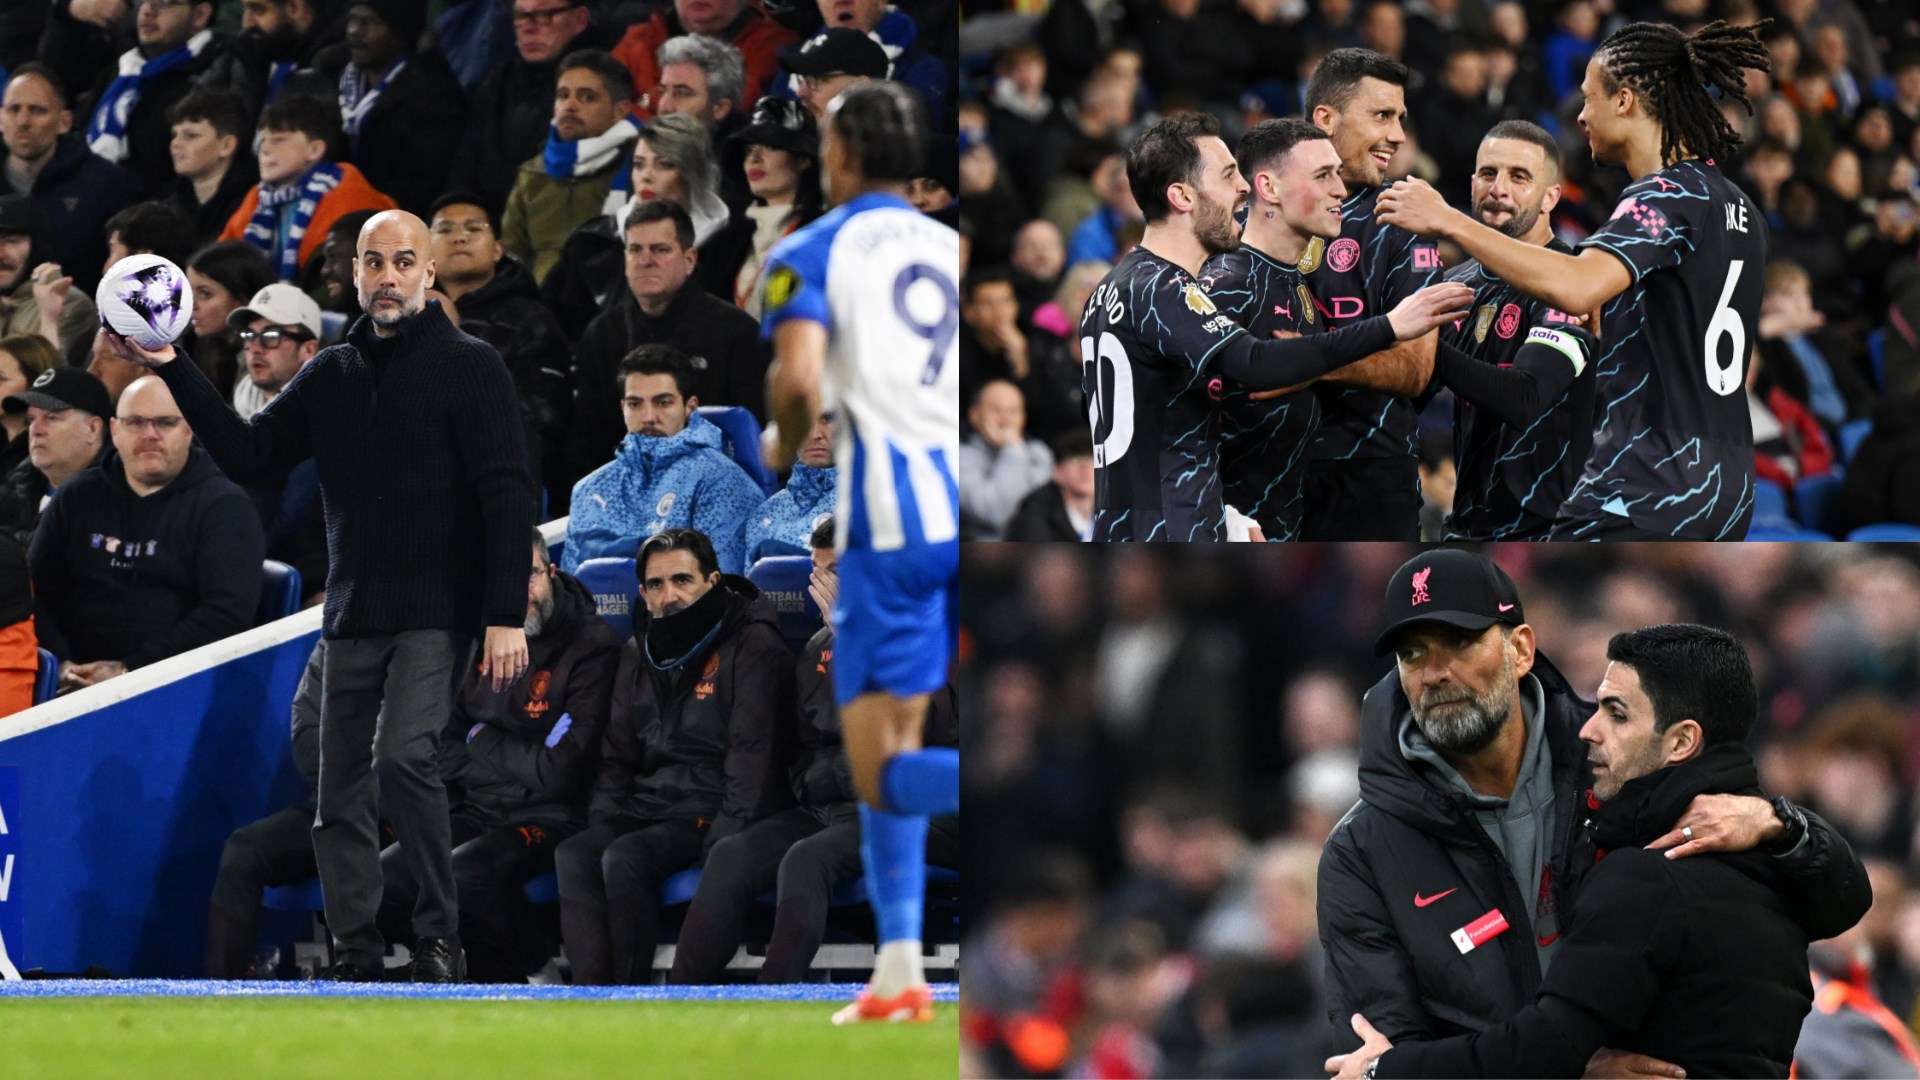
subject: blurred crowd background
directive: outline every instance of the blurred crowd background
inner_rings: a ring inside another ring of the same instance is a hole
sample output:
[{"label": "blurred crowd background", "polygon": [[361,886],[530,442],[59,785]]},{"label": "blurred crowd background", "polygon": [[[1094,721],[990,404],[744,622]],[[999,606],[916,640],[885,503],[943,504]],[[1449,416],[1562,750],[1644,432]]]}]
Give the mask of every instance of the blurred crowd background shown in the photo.
[{"label": "blurred crowd background", "polygon": [[[1748,73],[1753,116],[1728,101],[1725,110],[1746,141],[1738,160],[1719,163],[1766,213],[1771,252],[1748,389],[1759,475],[1786,492],[1785,517],[1836,537],[1870,523],[1920,524],[1920,493],[1895,477],[1920,466],[1920,40],[1920,8],[1906,0],[991,0],[970,10],[960,33],[959,172],[963,242],[963,393],[971,468],[962,488],[971,536],[1035,540],[1040,521],[1016,516],[1023,495],[1057,484],[1068,507],[1091,504],[1093,486],[1075,326],[1088,293],[1142,232],[1120,155],[1129,138],[1160,114],[1200,108],[1222,118],[1230,144],[1259,119],[1299,114],[1305,84],[1320,57],[1333,48],[1365,45],[1411,66],[1406,134],[1388,175],[1425,177],[1462,207],[1481,136],[1500,119],[1532,119],[1557,135],[1566,166],[1563,198],[1551,217],[1560,237],[1576,243],[1609,215],[1627,178],[1621,169],[1595,167],[1576,123],[1581,72],[1596,46],[1621,23],[1652,18],[1690,29],[1718,17],[1746,26],[1766,17],[1773,74]],[[1435,525],[1452,500],[1451,401],[1443,394],[1423,416],[1423,483]]]},{"label": "blurred crowd background", "polygon": [[[1356,544],[1172,551],[974,544],[962,556],[966,593],[958,683],[962,718],[970,947],[963,1003],[963,1075],[1188,1076],[1282,1075],[1317,1076],[1333,1032],[1325,1017],[1314,899],[1318,853],[1329,831],[1359,798],[1356,749],[1361,695],[1393,667],[1371,651],[1380,597],[1393,570],[1417,549],[1409,544]],[[1913,790],[1920,763],[1920,551],[1901,544],[1487,545],[1517,584],[1541,651],[1587,696],[1601,681],[1609,635],[1645,625],[1688,620],[1726,628],[1747,646],[1763,704],[1752,738],[1765,787],[1825,815],[1867,863],[1876,899],[1867,919],[1834,944],[1910,1031],[1920,1019],[1920,867]]]}]

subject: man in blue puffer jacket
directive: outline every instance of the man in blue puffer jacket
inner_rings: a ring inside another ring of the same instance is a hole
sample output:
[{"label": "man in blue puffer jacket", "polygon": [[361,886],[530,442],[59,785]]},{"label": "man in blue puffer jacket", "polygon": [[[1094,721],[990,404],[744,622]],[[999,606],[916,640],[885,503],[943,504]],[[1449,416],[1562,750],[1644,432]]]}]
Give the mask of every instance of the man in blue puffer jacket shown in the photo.
[{"label": "man in blue puffer jacket", "polygon": [[573,574],[587,558],[630,555],[642,540],[668,527],[694,528],[710,537],[722,572],[739,574],[744,568],[746,526],[764,497],[762,490],[724,451],[721,430],[695,413],[699,399],[689,394],[695,376],[688,356],[669,345],[652,344],[637,347],[622,360],[619,370],[623,386],[621,406],[628,433],[619,446],[614,460],[585,476],[574,486],[562,569]]},{"label": "man in blue puffer jacket", "polygon": [[744,543],[746,566],[765,556],[808,554],[810,535],[821,520],[832,515],[836,494],[836,473],[833,464],[833,430],[829,412],[820,415],[802,447],[786,485],[758,507],[747,524]]}]

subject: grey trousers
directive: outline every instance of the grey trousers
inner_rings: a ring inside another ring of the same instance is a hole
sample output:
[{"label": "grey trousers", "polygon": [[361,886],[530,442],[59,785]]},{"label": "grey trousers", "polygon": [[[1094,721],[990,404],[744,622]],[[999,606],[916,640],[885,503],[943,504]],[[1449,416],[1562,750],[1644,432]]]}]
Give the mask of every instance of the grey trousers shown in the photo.
[{"label": "grey trousers", "polygon": [[452,866],[449,811],[437,764],[437,739],[450,718],[454,695],[473,657],[473,638],[443,630],[414,630],[397,634],[330,640],[325,658],[318,798],[312,833],[327,919],[339,957],[370,967],[378,965],[386,944],[376,922],[382,891],[379,821],[383,814],[391,822],[418,891],[412,926],[419,937],[457,937],[457,895]]}]

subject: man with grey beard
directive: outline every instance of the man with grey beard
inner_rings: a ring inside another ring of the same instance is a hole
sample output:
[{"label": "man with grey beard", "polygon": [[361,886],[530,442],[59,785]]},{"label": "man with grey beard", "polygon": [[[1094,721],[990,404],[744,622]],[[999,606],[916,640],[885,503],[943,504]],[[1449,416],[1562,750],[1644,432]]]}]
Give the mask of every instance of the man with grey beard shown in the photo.
[{"label": "man with grey beard", "polygon": [[[1505,1022],[1534,1000],[1596,849],[1583,820],[1599,806],[1580,730],[1596,712],[1539,651],[1514,583],[1489,559],[1460,549],[1433,549],[1416,555],[1397,570],[1387,586],[1376,651],[1395,655],[1396,668],[1367,692],[1362,709],[1360,776],[1362,799],[1331,832],[1319,866],[1318,920],[1328,966],[1329,1018],[1343,1047],[1359,1045],[1348,1024],[1361,1012],[1390,1040],[1429,1040],[1484,1031]],[[1796,918],[1817,938],[1838,933],[1862,916],[1871,899],[1862,866],[1843,840],[1819,818],[1780,798],[1702,794],[1653,846],[1671,858],[1761,848],[1774,856]],[[1677,1067],[1644,1056],[1602,1049],[1590,1060],[1586,1075],[1679,1077]]]},{"label": "man with grey beard", "polygon": [[[1457,483],[1446,535],[1450,539],[1542,539],[1582,472],[1592,444],[1595,387],[1594,339],[1575,319],[1518,290],[1472,259],[1448,271],[1446,279],[1475,289],[1473,316],[1441,331],[1435,366],[1436,381],[1455,392],[1453,439]],[[1551,134],[1528,121],[1512,120],[1495,125],[1481,141],[1471,182],[1474,215],[1485,224],[1521,241],[1571,252],[1553,233],[1548,215],[1561,195],[1559,153]]]}]

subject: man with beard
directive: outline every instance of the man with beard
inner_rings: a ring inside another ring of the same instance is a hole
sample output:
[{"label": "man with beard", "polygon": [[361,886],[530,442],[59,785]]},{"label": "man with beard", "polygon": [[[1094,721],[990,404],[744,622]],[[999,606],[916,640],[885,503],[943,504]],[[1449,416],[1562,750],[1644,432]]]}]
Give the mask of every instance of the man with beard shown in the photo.
[{"label": "man with beard", "polygon": [[[1441,331],[1435,374],[1456,395],[1453,438],[1457,483],[1446,535],[1462,539],[1543,539],[1581,471],[1591,446],[1594,390],[1593,338],[1567,315],[1509,285],[1472,259],[1449,271],[1446,278],[1475,288],[1474,317]],[[1552,135],[1526,120],[1509,120],[1494,126],[1481,141],[1471,182],[1474,211],[1481,221],[1509,236],[1571,253],[1553,234],[1547,214],[1560,198],[1560,162]]]},{"label": "man with beard", "polygon": [[[1355,1045],[1348,1018],[1362,1012],[1388,1041],[1428,1040],[1486,1031],[1511,1019],[1531,1002],[1562,949],[1563,922],[1596,864],[1594,837],[1581,825],[1608,792],[1604,769],[1591,781],[1584,727],[1595,712],[1538,649],[1513,582],[1492,561],[1461,549],[1434,549],[1417,555],[1398,568],[1387,586],[1377,651],[1394,653],[1397,668],[1369,690],[1362,707],[1360,802],[1330,833],[1319,865],[1318,920],[1327,959],[1330,1019],[1343,1046]],[[1833,935],[1859,919],[1871,901],[1864,869],[1844,840],[1824,822],[1783,799],[1721,793],[1695,797],[1655,844],[1673,858],[1749,851],[1780,878],[1783,897],[1810,939]],[[1664,1062],[1601,1050],[1588,1067],[1592,1075],[1682,1075]]]},{"label": "man with beard", "polygon": [[1225,516],[1219,478],[1215,397],[1230,383],[1261,390],[1291,387],[1464,315],[1469,289],[1443,284],[1411,296],[1393,311],[1336,332],[1284,340],[1261,340],[1218,309],[1196,279],[1207,256],[1226,254],[1237,246],[1233,216],[1249,190],[1210,115],[1181,113],[1143,130],[1126,152],[1128,181],[1147,222],[1143,239],[1093,291],[1081,323],[1081,344],[1095,445],[1096,503],[1093,537],[1098,541],[1217,541],[1225,538]]},{"label": "man with beard", "polygon": [[[1730,851],[1677,861],[1658,850],[1694,832],[1691,825],[1668,831],[1694,799],[1709,793],[1758,793],[1758,769],[1745,740],[1758,711],[1758,694],[1745,649],[1725,632],[1697,625],[1658,625],[1612,636],[1597,708],[1578,733],[1590,750],[1594,781],[1580,828],[1599,854],[1572,909],[1560,957],[1542,981],[1535,1001],[1503,1022],[1472,1034],[1392,1040],[1355,1015],[1352,1028],[1366,1040],[1358,1051],[1328,1059],[1325,1067],[1343,1080],[1369,1077],[1614,1075],[1615,1069],[1594,1069],[1589,1057],[1607,1042],[1674,1061],[1679,1075],[1788,1077],[1796,1039],[1813,999],[1807,965],[1808,943],[1819,935],[1802,923],[1809,911],[1792,901],[1793,884],[1779,861],[1760,851]],[[1457,947],[1467,956],[1499,929],[1482,918],[1453,933]],[[1471,900],[1436,909],[1429,921],[1441,924],[1476,906]]]},{"label": "man with beard", "polygon": [[148,351],[104,327],[100,332],[127,361],[158,370],[206,450],[234,481],[253,482],[314,458],[322,490],[330,554],[323,627],[328,640],[314,841],[329,926],[339,943],[336,979],[379,981],[385,943],[375,921],[381,893],[377,813],[390,818],[420,892],[413,918],[416,981],[455,982],[462,970],[446,793],[436,767],[435,740],[449,720],[455,693],[473,659],[475,633],[484,627],[479,669],[498,693],[526,672],[526,541],[535,510],[512,381],[494,349],[459,332],[425,294],[434,277],[426,223],[404,211],[386,211],[371,218],[359,237],[355,279],[365,311],[343,343],[321,351],[249,422],[239,420],[218,388],[173,346]]},{"label": "man with beard", "polygon": [[343,40],[347,4],[335,0],[241,0],[241,30],[223,56],[218,57],[199,79],[201,87],[230,89],[246,100],[250,116],[285,96],[303,94],[332,99],[337,92],[338,62],[328,65],[331,70],[315,70],[322,50]]}]

